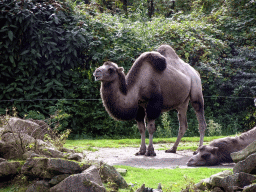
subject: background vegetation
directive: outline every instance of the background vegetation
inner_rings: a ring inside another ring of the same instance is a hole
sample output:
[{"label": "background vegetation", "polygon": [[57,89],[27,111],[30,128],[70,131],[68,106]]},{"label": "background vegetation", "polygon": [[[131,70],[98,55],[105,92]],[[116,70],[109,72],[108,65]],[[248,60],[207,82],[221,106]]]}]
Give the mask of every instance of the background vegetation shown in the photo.
[{"label": "background vegetation", "polygon": [[[103,108],[99,93],[100,84],[94,81],[92,74],[96,67],[102,65],[104,61],[110,60],[124,67],[126,73],[136,58],[143,52],[154,50],[162,44],[168,44],[172,46],[183,60],[189,63],[200,72],[202,80],[205,100],[205,114],[209,127],[208,135],[228,135],[247,130],[255,126],[256,110],[253,100],[256,96],[256,22],[255,1],[247,0],[219,0],[197,1],[187,0],[166,1],[162,0],[145,0],[141,1],[127,0],[79,0],[75,2],[71,0],[0,0],[0,114],[11,113],[14,106],[21,117],[39,119],[47,118],[53,115],[60,124],[60,131],[68,128],[72,130],[71,137],[76,138],[107,137],[139,137],[139,133],[134,125],[136,121],[124,122],[112,120]],[[156,120],[159,130],[155,136],[177,136],[178,123],[175,110]],[[185,136],[198,136],[197,122],[193,109],[189,106],[188,116],[189,129]]]}]

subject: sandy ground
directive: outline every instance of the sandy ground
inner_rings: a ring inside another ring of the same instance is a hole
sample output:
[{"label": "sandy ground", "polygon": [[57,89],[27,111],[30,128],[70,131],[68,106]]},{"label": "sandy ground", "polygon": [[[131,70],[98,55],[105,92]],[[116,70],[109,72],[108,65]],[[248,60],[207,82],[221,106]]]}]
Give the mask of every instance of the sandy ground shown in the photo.
[{"label": "sandy ground", "polygon": [[[186,164],[190,157],[194,155],[192,151],[179,151],[178,150],[176,154],[171,153],[167,153],[166,154],[164,150],[157,150],[158,146],[154,145],[156,155],[155,157],[137,156],[133,155],[140,150],[138,149],[140,148],[133,148],[129,147],[123,148],[101,148],[97,151],[96,152],[86,151],[84,153],[89,160],[101,160],[106,163],[110,165],[124,165],[141,168],[170,168],[170,169],[179,167],[180,168],[194,168],[192,167],[188,167]],[[231,168],[234,166],[234,162],[230,164],[226,164],[217,166],[210,166],[213,168]]]}]

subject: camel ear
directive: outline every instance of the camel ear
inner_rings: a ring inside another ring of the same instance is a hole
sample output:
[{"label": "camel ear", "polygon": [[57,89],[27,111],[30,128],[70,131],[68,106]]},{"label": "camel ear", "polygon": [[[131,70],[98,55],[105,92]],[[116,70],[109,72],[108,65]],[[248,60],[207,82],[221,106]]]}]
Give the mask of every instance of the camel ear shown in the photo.
[{"label": "camel ear", "polygon": [[118,69],[118,73],[119,71],[120,73],[124,72],[124,68],[122,67],[118,67],[117,71]]}]

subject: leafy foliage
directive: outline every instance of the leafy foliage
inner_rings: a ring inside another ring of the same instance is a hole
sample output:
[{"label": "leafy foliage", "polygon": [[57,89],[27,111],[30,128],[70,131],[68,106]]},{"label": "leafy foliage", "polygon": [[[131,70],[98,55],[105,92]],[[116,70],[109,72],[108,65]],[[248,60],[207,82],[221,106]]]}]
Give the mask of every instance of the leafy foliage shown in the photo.
[{"label": "leafy foliage", "polygon": [[[90,0],[73,2],[69,0],[34,0],[30,1],[10,0],[0,0],[0,92],[0,114],[5,114],[6,107],[11,110],[14,105],[21,116],[44,118],[57,113],[56,117],[60,123],[59,130],[72,129],[71,136],[75,138],[102,137],[139,137],[134,121],[128,122],[120,122],[112,120],[104,109],[99,93],[100,83],[94,82],[92,72],[105,61],[110,60],[125,68],[126,73],[136,58],[143,52],[154,50],[161,44],[168,44],[172,46],[183,60],[189,63],[200,72],[205,100],[205,113],[207,121],[211,120],[222,127],[222,134],[232,134],[249,129],[255,126],[256,110],[253,103],[253,99],[256,95],[255,66],[256,23],[255,2],[248,0],[235,1],[231,0],[225,1],[182,0],[170,1],[157,0],[151,1]],[[160,127],[159,136],[168,130],[174,137],[178,130],[177,113],[172,111],[157,120],[156,124]],[[198,136],[198,123],[193,110],[190,106],[187,113],[189,128],[185,136]],[[167,130],[167,125],[173,129]]]},{"label": "leafy foliage", "polygon": [[[67,98],[76,90],[77,86],[71,80],[79,75],[73,70],[82,65],[85,58],[83,51],[86,47],[87,43],[86,38],[83,34],[76,18],[72,15],[72,11],[67,4],[61,2],[55,1],[50,2],[46,1],[27,1],[5,0],[0,2],[1,16],[1,22],[0,31],[1,35],[0,54],[1,59],[0,86],[1,91],[0,100],[7,100],[15,99],[22,100],[32,100],[37,99],[37,102],[24,102],[14,101],[14,104],[22,115],[30,110],[38,110],[46,112],[42,99],[54,99],[63,97]],[[10,103],[4,103],[5,107],[9,107]]]}]

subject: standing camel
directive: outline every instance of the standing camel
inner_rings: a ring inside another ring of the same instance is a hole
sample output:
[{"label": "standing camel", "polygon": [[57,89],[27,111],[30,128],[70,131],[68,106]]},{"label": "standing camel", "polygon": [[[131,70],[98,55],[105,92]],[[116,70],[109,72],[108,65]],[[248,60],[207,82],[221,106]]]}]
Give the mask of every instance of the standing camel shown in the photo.
[{"label": "standing camel", "polygon": [[[188,64],[181,60],[172,48],[167,45],[161,45],[156,52],[145,52],[138,57],[125,77],[123,68],[110,61],[106,62],[100,67],[95,70],[94,75],[96,81],[101,81],[101,87],[100,91],[104,106],[110,116],[117,120],[129,120],[136,119],[141,136],[141,146],[139,151],[136,155],[156,156],[153,146],[153,134],[156,130],[155,125],[155,119],[159,117],[161,113],[174,109],[178,110],[179,127],[179,131],[177,139],[172,148],[165,151],[168,153],[176,153],[176,149],[188,126],[186,115],[189,99],[196,113],[199,124],[200,136],[200,140],[199,147],[203,145],[203,140],[205,132],[206,126],[204,115],[204,103],[202,91],[201,80],[198,72]],[[147,149],[145,142],[145,128],[146,122],[149,135],[149,144]]]}]

